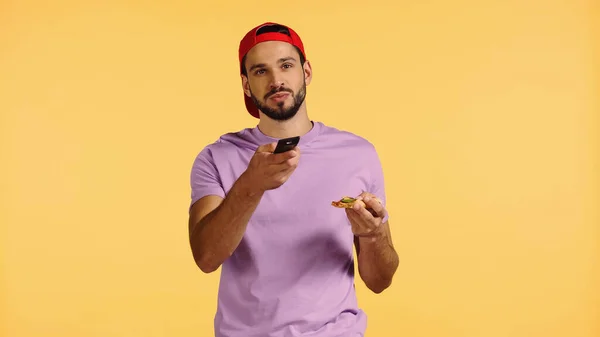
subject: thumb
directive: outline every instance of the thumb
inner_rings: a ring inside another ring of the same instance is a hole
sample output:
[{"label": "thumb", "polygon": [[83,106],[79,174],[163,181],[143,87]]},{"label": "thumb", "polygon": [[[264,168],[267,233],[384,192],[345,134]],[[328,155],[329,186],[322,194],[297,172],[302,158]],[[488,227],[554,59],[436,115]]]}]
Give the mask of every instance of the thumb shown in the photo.
[{"label": "thumb", "polygon": [[269,143],[259,146],[256,152],[267,152],[271,153],[275,150],[277,143],[275,142],[271,143]]}]

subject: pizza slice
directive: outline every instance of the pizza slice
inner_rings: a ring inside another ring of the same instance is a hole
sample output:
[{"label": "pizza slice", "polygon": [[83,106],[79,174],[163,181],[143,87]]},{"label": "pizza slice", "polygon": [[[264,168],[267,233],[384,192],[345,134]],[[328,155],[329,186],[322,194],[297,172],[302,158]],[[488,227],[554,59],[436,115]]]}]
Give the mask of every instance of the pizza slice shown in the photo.
[{"label": "pizza slice", "polygon": [[361,204],[364,208],[366,205],[362,200],[358,200],[355,198],[344,196],[344,197],[337,201],[332,201],[332,206],[339,208],[351,208],[357,203]]},{"label": "pizza slice", "polygon": [[[351,208],[357,203],[366,208],[367,207],[364,201],[354,198],[347,196],[343,196],[340,200],[336,201],[332,201],[331,205],[338,208]],[[382,203],[382,202],[378,197],[374,199],[380,203]]]}]

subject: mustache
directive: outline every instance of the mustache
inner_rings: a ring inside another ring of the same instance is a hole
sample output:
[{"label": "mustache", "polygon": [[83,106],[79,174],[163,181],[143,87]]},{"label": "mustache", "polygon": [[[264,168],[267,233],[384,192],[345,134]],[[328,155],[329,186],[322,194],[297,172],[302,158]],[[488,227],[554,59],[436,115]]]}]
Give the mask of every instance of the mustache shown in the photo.
[{"label": "mustache", "polygon": [[283,88],[278,88],[280,89],[275,89],[270,91],[266,94],[264,98],[266,99],[271,96],[281,92],[287,92],[293,95],[293,91],[291,89]]}]

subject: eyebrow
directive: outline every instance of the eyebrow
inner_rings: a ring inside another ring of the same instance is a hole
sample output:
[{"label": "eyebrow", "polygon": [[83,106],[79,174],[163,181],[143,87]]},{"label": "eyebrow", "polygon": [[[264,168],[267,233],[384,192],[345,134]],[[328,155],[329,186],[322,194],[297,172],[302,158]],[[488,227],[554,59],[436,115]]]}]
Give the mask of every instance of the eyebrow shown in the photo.
[{"label": "eyebrow", "polygon": [[[290,56],[290,57],[279,58],[278,63],[283,63],[288,61],[292,61],[296,62],[296,60],[295,58]],[[253,70],[258,68],[262,68],[266,66],[266,64],[262,63],[258,64],[256,64],[252,65],[249,69],[249,71],[253,71]]]}]

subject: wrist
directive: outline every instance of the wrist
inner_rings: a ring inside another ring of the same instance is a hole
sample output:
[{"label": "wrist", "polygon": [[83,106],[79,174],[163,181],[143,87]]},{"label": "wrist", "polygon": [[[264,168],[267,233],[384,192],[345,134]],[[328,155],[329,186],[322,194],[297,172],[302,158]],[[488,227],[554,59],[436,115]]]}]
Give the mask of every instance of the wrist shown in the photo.
[{"label": "wrist", "polygon": [[383,227],[383,224],[381,224],[378,226],[372,231],[368,233],[359,235],[357,237],[362,241],[368,242],[372,242],[385,241],[386,237],[386,232]]},{"label": "wrist", "polygon": [[258,188],[253,182],[253,180],[246,170],[240,177],[237,182],[240,194],[245,197],[260,197],[266,192]]}]

